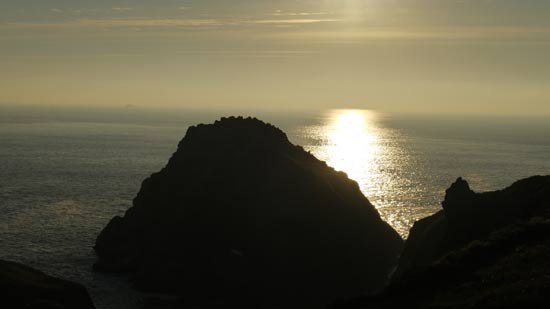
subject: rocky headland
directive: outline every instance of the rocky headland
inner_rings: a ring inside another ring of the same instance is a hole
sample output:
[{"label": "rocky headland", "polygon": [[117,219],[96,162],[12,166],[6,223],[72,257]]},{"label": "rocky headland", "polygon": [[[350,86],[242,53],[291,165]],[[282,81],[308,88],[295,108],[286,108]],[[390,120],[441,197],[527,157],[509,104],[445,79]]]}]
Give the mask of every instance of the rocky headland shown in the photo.
[{"label": "rocky headland", "polygon": [[50,276],[42,272],[20,264],[12,262],[0,260],[0,308],[13,309],[71,309],[75,308],[90,309],[95,308],[89,295],[85,287],[79,284]]},{"label": "rocky headland", "polygon": [[548,308],[550,289],[550,176],[536,176],[518,181],[509,187],[499,191],[480,193],[473,192],[466,181],[459,178],[446,192],[441,211],[414,224],[391,283],[383,292],[333,304],[333,308],[532,308]]},{"label": "rocky headland", "polygon": [[349,179],[345,173],[336,171],[300,147],[292,144],[280,129],[253,118],[221,118],[213,124],[190,127],[165,167],[145,180],[131,207],[124,216],[113,218],[98,237],[94,248],[98,256],[94,270],[126,273],[140,290],[149,292],[170,293],[177,295],[179,305],[197,308],[227,307],[231,305],[253,308],[319,308],[339,298],[347,298],[380,288],[387,283],[389,274],[395,267],[404,242],[397,233],[381,219],[377,211],[361,192],[357,183]]}]

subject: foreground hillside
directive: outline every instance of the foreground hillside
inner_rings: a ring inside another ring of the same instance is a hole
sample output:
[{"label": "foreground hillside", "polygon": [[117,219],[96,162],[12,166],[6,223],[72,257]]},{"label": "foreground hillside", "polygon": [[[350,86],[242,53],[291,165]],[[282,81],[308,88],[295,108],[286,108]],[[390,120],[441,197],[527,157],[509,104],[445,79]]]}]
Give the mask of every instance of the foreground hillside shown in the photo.
[{"label": "foreground hillside", "polygon": [[75,308],[90,309],[94,308],[92,301],[87,292],[85,287],[79,284],[47,275],[39,271],[17,263],[0,260],[0,308],[13,309],[71,309]]}]

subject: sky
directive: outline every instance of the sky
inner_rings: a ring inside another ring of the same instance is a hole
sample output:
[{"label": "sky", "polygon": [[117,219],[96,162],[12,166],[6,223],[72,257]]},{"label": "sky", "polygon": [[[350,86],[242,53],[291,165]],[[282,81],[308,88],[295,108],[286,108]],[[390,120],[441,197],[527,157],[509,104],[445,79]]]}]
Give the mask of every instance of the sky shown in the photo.
[{"label": "sky", "polygon": [[550,115],[550,1],[546,0],[187,0],[154,0],[126,1],[104,0],[0,0],[0,105],[177,107],[211,109],[221,108],[310,109],[351,108],[375,109],[389,112],[528,115]]}]

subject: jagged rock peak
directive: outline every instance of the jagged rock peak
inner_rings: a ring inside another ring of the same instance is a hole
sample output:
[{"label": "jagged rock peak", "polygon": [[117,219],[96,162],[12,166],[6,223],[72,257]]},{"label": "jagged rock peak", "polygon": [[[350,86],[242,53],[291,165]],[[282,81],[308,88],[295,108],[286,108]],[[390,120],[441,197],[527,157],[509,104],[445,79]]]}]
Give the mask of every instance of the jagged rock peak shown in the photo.
[{"label": "jagged rock peak", "polygon": [[461,191],[471,191],[470,187],[467,181],[462,178],[463,177],[458,177],[456,181],[445,191],[448,193],[454,191],[460,190]]},{"label": "jagged rock peak", "polygon": [[464,207],[470,203],[472,199],[475,195],[475,193],[470,187],[467,181],[459,177],[446,191],[445,199],[442,203],[442,206],[445,210],[447,212],[451,211],[452,212],[458,207]]},{"label": "jagged rock peak", "polygon": [[223,117],[212,124],[199,124],[188,128],[186,135],[182,143],[183,143],[187,140],[197,137],[201,137],[201,139],[207,139],[213,135],[218,135],[222,134],[226,137],[232,137],[234,138],[241,137],[239,140],[246,143],[265,141],[264,144],[273,143],[273,141],[277,141],[289,144],[290,143],[286,135],[282,130],[271,124],[260,120],[254,117],[230,116],[232,117]]}]

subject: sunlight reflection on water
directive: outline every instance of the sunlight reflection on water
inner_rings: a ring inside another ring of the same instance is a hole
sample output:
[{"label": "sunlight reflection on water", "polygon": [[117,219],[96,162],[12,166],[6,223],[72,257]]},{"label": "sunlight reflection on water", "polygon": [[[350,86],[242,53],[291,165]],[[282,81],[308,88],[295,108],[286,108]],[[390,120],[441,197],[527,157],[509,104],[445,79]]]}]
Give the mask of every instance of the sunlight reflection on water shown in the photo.
[{"label": "sunlight reflection on water", "polygon": [[336,111],[327,128],[327,133],[328,141],[324,148],[326,159],[328,164],[337,169],[346,172],[350,178],[365,180],[361,183],[367,183],[371,181],[373,177],[375,166],[374,158],[380,153],[380,146],[377,134],[372,123],[374,114],[365,111],[355,110]]},{"label": "sunlight reflection on water", "polygon": [[345,172],[350,178],[358,182],[362,191],[369,197],[375,197],[390,189],[394,180],[386,175],[384,167],[391,165],[392,149],[384,146],[383,133],[376,124],[378,115],[374,112],[365,110],[334,110],[327,114],[321,125],[309,127],[305,133],[316,139],[318,143],[312,143],[305,146],[316,156],[337,170]]},{"label": "sunlight reflection on water", "polygon": [[326,127],[327,143],[321,150],[324,151],[324,156],[328,164],[338,170],[346,172],[350,178],[360,181],[363,191],[370,192],[366,184],[373,183],[373,178],[377,176],[377,166],[375,158],[380,156],[383,150],[380,144],[377,130],[373,123],[375,120],[376,115],[372,112],[360,110],[339,110],[333,112]]},{"label": "sunlight reflection on water", "polygon": [[[414,222],[441,210],[441,202],[449,185],[459,177],[467,179],[474,190],[480,192],[500,189],[510,185],[513,181],[533,175],[548,173],[548,156],[550,149],[542,131],[536,131],[537,125],[516,126],[513,133],[506,123],[448,118],[400,117],[368,110],[330,110],[289,131],[291,140],[336,169],[344,172],[359,184],[361,191],[377,209],[383,219],[391,225],[405,239]],[[494,133],[484,133],[490,126]],[[511,139],[516,134],[522,138]],[[538,141],[530,144],[523,141]]]},{"label": "sunlight reflection on water", "polygon": [[407,180],[401,177],[397,171],[409,164],[407,154],[394,140],[399,137],[399,133],[379,125],[382,116],[374,111],[364,110],[351,110],[332,110],[324,116],[319,124],[306,127],[303,133],[313,140],[306,144],[305,148],[337,170],[345,172],[350,178],[358,182],[361,190],[377,208],[384,220],[391,224],[402,236],[406,236],[410,227],[415,220],[428,214],[425,210],[420,214],[413,214],[414,208],[406,207],[404,200],[398,198],[399,194],[391,194],[400,191],[404,193],[411,187]]}]

